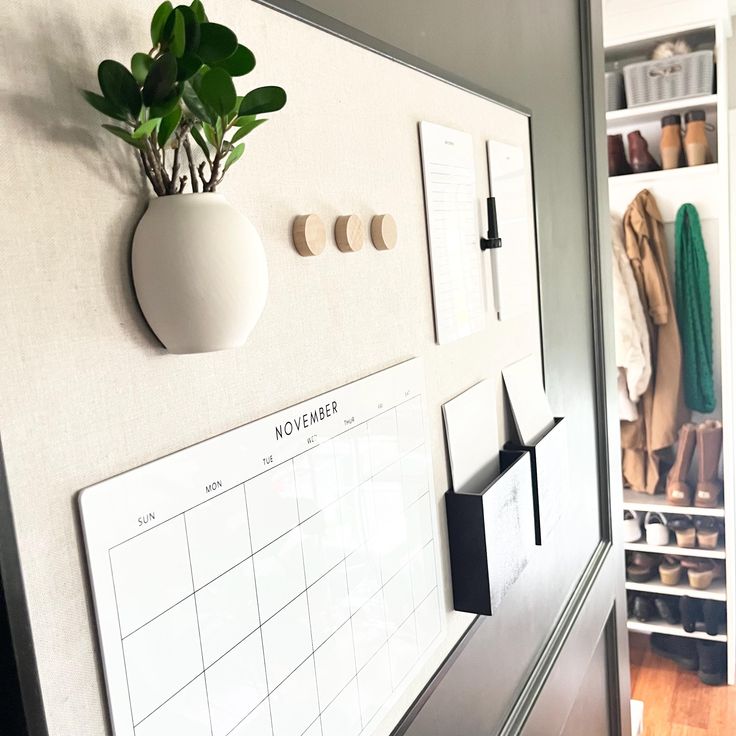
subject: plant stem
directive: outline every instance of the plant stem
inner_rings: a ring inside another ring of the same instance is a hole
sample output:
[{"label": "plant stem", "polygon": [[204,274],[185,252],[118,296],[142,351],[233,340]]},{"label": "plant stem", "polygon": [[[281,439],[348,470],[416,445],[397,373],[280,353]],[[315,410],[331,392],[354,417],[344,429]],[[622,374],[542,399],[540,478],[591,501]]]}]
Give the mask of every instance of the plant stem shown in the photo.
[{"label": "plant stem", "polygon": [[220,179],[218,179],[220,166],[224,153],[221,145],[217,150],[217,152],[211,166],[211,175],[206,187],[206,191],[210,192],[214,192],[218,183],[219,183]]},{"label": "plant stem", "polygon": [[186,154],[188,162],[192,189],[194,193],[198,193],[199,189],[198,182],[195,173],[194,160],[188,134],[183,139],[183,144]]},{"label": "plant stem", "polygon": [[144,152],[145,151],[139,149],[139,154],[141,161],[142,167],[146,176],[150,181],[155,193],[159,196],[161,196],[166,193],[161,188],[151,168]]}]

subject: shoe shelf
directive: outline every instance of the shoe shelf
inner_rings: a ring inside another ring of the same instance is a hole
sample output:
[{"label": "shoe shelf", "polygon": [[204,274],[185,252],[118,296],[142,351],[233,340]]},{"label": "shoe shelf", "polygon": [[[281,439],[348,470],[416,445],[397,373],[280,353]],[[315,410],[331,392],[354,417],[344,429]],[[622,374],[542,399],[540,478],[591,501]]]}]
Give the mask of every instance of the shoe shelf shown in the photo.
[{"label": "shoe shelf", "polygon": [[672,624],[668,623],[662,619],[655,619],[645,622],[641,622],[630,617],[627,622],[627,627],[629,631],[649,634],[654,633],[677,636],[709,640],[719,642],[727,642],[727,637],[725,627],[720,627],[720,631],[718,635],[712,636],[705,631],[704,624],[699,622],[695,631],[691,632],[685,631],[681,624]]},{"label": "shoe shelf", "polygon": [[677,182],[684,186],[697,187],[700,183],[691,177],[695,173],[701,176],[718,176],[718,163],[713,163],[696,166],[684,166],[676,168],[608,177],[609,189],[624,185],[641,185],[646,182],[656,183]]},{"label": "shoe shelf", "polygon": [[698,96],[667,101],[631,108],[609,111],[606,114],[607,123],[617,126],[636,126],[651,122],[659,123],[663,116],[669,114],[681,114],[689,110],[697,108],[716,111],[717,103],[717,94]]},{"label": "shoe shelf", "polygon": [[707,590],[701,590],[693,588],[686,582],[682,582],[677,585],[666,585],[660,582],[653,580],[643,583],[638,583],[627,580],[625,584],[626,589],[650,593],[660,595],[667,595],[688,596],[693,598],[708,599],[722,601],[726,601],[726,588],[725,581],[721,580],[714,581]]},{"label": "shoe shelf", "polygon": [[630,510],[651,511],[655,511],[663,513],[707,516],[724,518],[724,511],[723,507],[713,508],[709,509],[692,506],[677,506],[667,503],[666,498],[664,494],[651,495],[642,493],[628,489],[624,489],[624,509]]},{"label": "shoe shelf", "polygon": [[700,557],[712,559],[726,559],[725,548],[723,544],[719,544],[715,549],[691,548],[682,547],[675,544],[671,544],[662,546],[650,545],[645,542],[639,541],[639,542],[624,543],[624,548],[629,551],[640,551],[650,553],[674,555],[675,556]]}]

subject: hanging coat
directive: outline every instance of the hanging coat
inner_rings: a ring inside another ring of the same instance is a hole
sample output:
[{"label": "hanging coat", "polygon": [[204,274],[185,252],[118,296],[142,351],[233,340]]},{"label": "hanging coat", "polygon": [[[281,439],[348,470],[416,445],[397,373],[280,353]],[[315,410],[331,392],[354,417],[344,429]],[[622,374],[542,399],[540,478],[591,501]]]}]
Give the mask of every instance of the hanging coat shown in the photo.
[{"label": "hanging coat", "polygon": [[658,491],[669,449],[675,443],[679,427],[690,418],[683,399],[681,343],[676,319],[669,276],[668,259],[662,218],[653,195],[646,189],[639,193],[628,207],[624,216],[624,242],[647,320],[650,338],[653,373],[648,387],[641,398],[639,416],[635,421],[621,421],[622,454],[624,481],[636,490],[654,493]]},{"label": "hanging coat", "polygon": [[652,370],[650,348],[650,340],[647,323],[633,271],[624,247],[622,223],[620,219],[611,215],[612,239],[614,324],[616,365],[618,369],[618,391],[619,417],[629,421],[637,419],[639,414],[637,406],[650,381]]}]

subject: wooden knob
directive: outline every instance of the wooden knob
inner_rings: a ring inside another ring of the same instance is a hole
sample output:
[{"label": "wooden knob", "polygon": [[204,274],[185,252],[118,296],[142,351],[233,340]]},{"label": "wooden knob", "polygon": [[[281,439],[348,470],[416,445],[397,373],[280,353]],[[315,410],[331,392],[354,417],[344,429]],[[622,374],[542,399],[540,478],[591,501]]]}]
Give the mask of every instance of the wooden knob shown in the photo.
[{"label": "wooden knob", "polygon": [[295,247],[299,254],[303,256],[315,256],[320,254],[324,250],[326,243],[326,232],[324,224],[319,216],[315,214],[297,216],[294,221],[292,229],[292,236]]},{"label": "wooden knob", "polygon": [[337,245],[340,251],[345,252],[355,252],[360,250],[363,245],[363,230],[362,223],[359,217],[355,215],[339,216],[335,224],[335,237]]},{"label": "wooden knob", "polygon": [[371,238],[376,249],[381,250],[389,250],[394,248],[397,240],[397,226],[393,217],[389,214],[375,215],[371,221]]}]

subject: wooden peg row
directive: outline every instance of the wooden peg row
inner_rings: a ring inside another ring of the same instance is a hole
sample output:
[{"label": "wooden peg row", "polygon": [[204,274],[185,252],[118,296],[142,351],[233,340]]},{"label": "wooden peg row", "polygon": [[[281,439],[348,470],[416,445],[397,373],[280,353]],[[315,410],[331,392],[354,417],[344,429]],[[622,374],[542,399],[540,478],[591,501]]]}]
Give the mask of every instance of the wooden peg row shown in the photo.
[{"label": "wooden peg row", "polygon": [[335,223],[335,240],[340,251],[345,252],[357,252],[362,248],[364,239],[363,234],[363,226],[360,218],[356,215],[339,216]]},{"label": "wooden peg row", "polygon": [[376,249],[381,250],[389,250],[393,249],[397,241],[397,227],[395,219],[389,214],[377,215],[372,218],[370,228],[372,241]]},{"label": "wooden peg row", "polygon": [[306,257],[319,255],[324,250],[326,243],[326,232],[324,224],[320,217],[315,214],[297,216],[294,221],[292,229],[292,236],[295,247],[299,254]]}]

